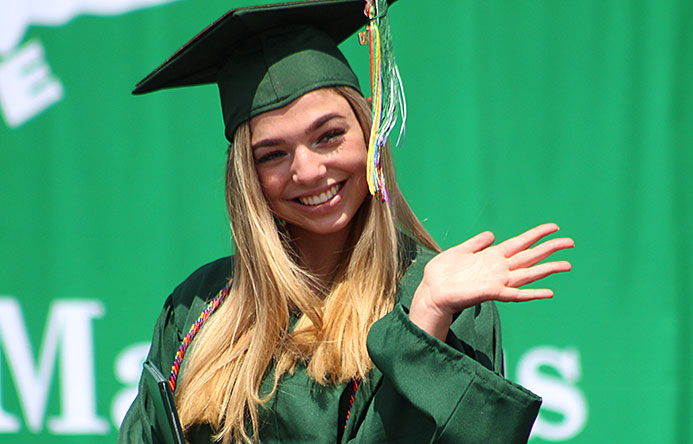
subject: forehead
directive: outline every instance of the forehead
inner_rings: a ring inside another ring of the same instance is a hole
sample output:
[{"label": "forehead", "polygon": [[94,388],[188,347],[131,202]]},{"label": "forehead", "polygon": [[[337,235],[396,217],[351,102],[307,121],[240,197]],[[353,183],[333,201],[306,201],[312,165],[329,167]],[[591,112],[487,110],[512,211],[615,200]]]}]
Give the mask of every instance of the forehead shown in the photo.
[{"label": "forehead", "polygon": [[347,100],[332,89],[319,89],[304,94],[286,106],[266,112],[250,119],[251,142],[255,143],[259,140],[270,137],[275,138],[296,133],[303,133],[313,123],[327,115],[333,114],[346,119],[355,119],[355,116]]}]

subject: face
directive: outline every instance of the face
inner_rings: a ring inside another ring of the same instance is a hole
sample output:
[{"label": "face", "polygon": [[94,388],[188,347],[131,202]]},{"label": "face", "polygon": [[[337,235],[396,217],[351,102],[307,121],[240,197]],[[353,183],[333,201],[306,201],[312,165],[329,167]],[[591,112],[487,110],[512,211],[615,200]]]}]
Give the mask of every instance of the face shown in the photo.
[{"label": "face", "polygon": [[292,234],[296,236],[306,233],[326,235],[336,233],[349,228],[353,218],[369,192],[365,177],[367,153],[363,132],[354,113],[346,99],[332,90],[323,89],[307,93],[285,107],[258,115],[250,120],[251,142],[256,169],[263,192],[273,213],[279,218],[285,220]]}]

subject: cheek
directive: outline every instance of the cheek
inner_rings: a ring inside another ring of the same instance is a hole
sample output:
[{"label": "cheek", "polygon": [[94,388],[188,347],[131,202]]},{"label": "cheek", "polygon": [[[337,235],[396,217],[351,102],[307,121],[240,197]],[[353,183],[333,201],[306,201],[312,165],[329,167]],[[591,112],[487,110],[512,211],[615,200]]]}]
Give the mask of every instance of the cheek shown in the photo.
[{"label": "cheek", "polygon": [[366,176],[368,157],[367,152],[367,148],[364,143],[357,144],[358,148],[353,151],[353,175],[358,179],[357,184],[359,193],[363,196],[364,200],[370,193],[369,192]]},{"label": "cheek", "polygon": [[364,177],[366,173],[366,166],[368,154],[367,147],[359,134],[352,139],[343,153],[343,161],[345,166],[354,173],[362,172]]},{"label": "cheek", "polygon": [[281,187],[281,182],[278,176],[270,171],[265,170],[261,169],[256,169],[257,175],[261,190],[265,197],[269,200],[271,205],[271,200],[276,199],[280,195],[282,186]]},{"label": "cheek", "polygon": [[366,171],[367,155],[364,153],[355,154],[351,160],[349,169],[350,169],[352,176],[355,181],[357,188],[358,194],[364,197],[368,194],[368,188],[366,176]]},{"label": "cheek", "polygon": [[367,153],[364,148],[364,150],[359,150],[354,153],[353,168],[354,174],[358,175],[362,179],[365,184],[366,180],[367,160]]}]

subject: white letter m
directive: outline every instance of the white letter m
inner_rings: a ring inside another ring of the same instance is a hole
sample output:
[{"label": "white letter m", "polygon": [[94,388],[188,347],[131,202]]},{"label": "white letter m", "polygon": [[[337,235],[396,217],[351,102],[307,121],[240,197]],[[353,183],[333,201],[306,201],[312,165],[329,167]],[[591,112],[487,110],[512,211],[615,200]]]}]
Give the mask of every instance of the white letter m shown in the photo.
[{"label": "white letter m", "polygon": [[[27,425],[31,431],[37,432],[42,429],[56,361],[60,352],[60,395],[61,415],[48,419],[48,428],[54,433],[86,434],[107,433],[108,423],[96,415],[92,322],[93,318],[104,316],[104,307],[100,301],[88,300],[56,300],[51,304],[37,362],[34,357],[19,303],[15,298],[0,297],[0,342],[7,358],[8,367],[14,380]],[[0,404],[0,432],[19,431],[19,422],[15,416],[5,411]],[[4,385],[0,379],[0,393]]]}]

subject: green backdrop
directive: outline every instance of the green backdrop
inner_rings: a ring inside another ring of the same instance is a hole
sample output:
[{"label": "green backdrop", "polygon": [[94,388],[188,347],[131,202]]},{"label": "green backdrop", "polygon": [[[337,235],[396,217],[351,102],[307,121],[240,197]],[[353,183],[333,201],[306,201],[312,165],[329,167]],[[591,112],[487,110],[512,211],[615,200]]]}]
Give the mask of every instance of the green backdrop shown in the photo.
[{"label": "green backdrop", "polygon": [[[692,297],[693,159],[693,2],[682,0],[471,0],[423,1],[401,0],[391,10],[391,23],[408,101],[407,138],[395,154],[401,186],[422,221],[445,248],[488,228],[504,239],[541,222],[554,221],[577,242],[576,250],[560,254],[573,262],[573,272],[547,280],[556,293],[554,300],[502,306],[507,375],[545,397],[532,442],[607,443],[693,443],[693,308]],[[224,137],[216,87],[203,87],[131,97],[134,84],[198,31],[239,2],[216,0],[65,0],[56,5],[2,2],[0,11],[0,442],[103,443],[115,441],[117,426],[132,396],[154,321],[167,294],[195,268],[232,251],[223,202]],[[353,38],[342,46],[366,86],[368,54]]]}]

